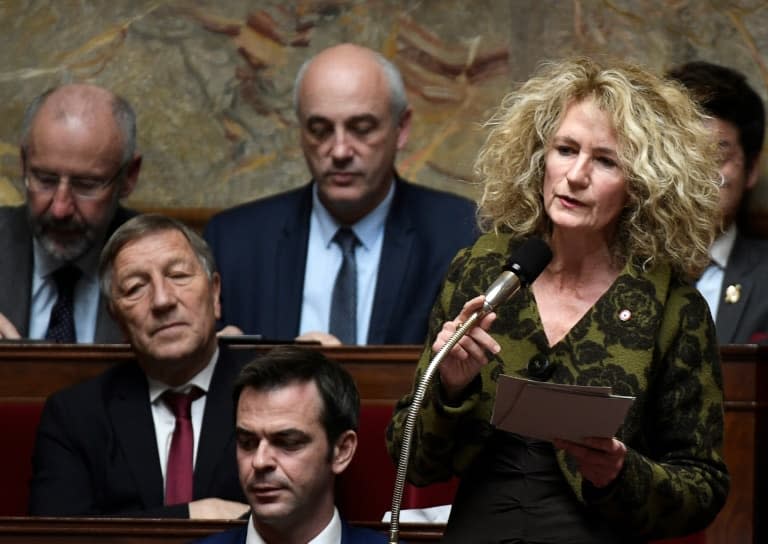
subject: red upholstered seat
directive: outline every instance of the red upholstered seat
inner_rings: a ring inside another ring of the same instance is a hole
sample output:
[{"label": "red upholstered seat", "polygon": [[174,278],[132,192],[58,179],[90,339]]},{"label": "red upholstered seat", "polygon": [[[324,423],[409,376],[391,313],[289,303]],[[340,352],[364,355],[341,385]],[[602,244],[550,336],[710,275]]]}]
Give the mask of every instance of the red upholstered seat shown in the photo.
[{"label": "red upholstered seat", "polygon": [[[361,408],[358,448],[355,457],[350,465],[339,479],[337,487],[337,505],[344,516],[351,521],[379,521],[385,512],[391,509],[391,505],[396,469],[386,450],[385,437],[386,428],[391,418],[393,409],[392,405],[366,403]],[[407,484],[404,493],[402,508],[420,508],[448,504],[452,502],[456,487],[456,481],[420,488]]]},{"label": "red upholstered seat", "polygon": [[22,516],[26,514],[32,468],[31,461],[36,429],[39,422],[43,404],[39,402],[11,402],[5,401],[0,404],[0,436],[4,437],[3,445],[0,449],[0,482],[3,482],[3,489],[0,495],[0,516]]}]

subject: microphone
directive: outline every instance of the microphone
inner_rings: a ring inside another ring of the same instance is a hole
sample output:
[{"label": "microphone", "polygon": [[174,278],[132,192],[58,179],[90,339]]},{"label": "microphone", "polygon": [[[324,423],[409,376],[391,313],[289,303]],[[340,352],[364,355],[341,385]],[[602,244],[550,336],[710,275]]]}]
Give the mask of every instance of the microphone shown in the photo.
[{"label": "microphone", "polygon": [[403,430],[403,435],[394,489],[390,522],[389,544],[397,544],[399,536],[399,517],[410,451],[410,445],[417,415],[432,377],[439,365],[447,354],[476,323],[480,319],[511,298],[521,287],[530,285],[548,265],[552,258],[552,252],[546,243],[538,238],[528,238],[521,245],[516,252],[508,261],[503,272],[486,291],[483,307],[471,315],[469,319],[458,328],[431,361],[423,375],[414,395]]},{"label": "microphone", "polygon": [[509,259],[503,272],[485,293],[485,300],[479,318],[495,310],[498,306],[511,298],[521,287],[530,285],[548,265],[552,258],[551,250],[545,242],[538,238],[529,238],[524,241],[513,256]]}]

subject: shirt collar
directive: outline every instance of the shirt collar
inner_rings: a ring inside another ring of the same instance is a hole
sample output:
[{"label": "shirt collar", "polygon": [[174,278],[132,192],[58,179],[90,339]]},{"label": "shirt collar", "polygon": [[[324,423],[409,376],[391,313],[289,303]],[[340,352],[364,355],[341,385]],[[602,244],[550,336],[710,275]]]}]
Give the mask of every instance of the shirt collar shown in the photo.
[{"label": "shirt collar", "polygon": [[213,373],[218,359],[219,352],[219,348],[217,347],[208,365],[194,376],[190,381],[179,387],[170,387],[166,384],[160,381],[147,376],[149,387],[150,402],[154,404],[166,390],[171,390],[184,393],[188,392],[192,386],[196,386],[206,393],[208,392]]},{"label": "shirt collar", "polygon": [[738,231],[735,222],[715,240],[710,249],[710,257],[713,262],[717,264],[720,268],[724,269],[727,265],[730,254],[734,246]]},{"label": "shirt collar", "polygon": [[[316,536],[306,544],[340,544],[342,533],[342,526],[340,516],[337,509],[335,507],[332,518],[326,527]],[[266,544],[256,530],[253,521],[252,513],[248,521],[248,526],[246,540],[246,544]]]},{"label": "shirt collar", "polygon": [[[364,248],[369,249],[374,243],[377,237],[382,230],[390,209],[394,195],[396,182],[394,179],[386,196],[381,203],[364,217],[351,226],[352,229]],[[317,183],[314,183],[312,188],[313,202],[312,212],[317,219],[323,244],[326,248],[330,247],[337,230],[342,225],[332,216],[319,199]]]}]

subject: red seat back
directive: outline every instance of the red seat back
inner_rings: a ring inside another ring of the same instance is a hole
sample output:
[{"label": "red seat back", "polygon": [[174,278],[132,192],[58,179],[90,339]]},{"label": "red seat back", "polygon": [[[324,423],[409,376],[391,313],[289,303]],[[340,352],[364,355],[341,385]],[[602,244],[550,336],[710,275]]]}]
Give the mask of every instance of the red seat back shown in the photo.
[{"label": "red seat back", "polygon": [[0,482],[3,482],[3,488],[0,494],[0,516],[22,516],[26,514],[29,494],[29,486],[32,470],[31,460],[36,432],[43,406],[43,402],[24,402],[2,401],[0,405],[0,436],[4,437],[4,443],[0,451]]},{"label": "red seat back", "polygon": [[[351,521],[380,521],[386,511],[390,510],[394,486],[396,469],[386,450],[386,429],[392,415],[393,406],[385,404],[366,403],[361,406],[361,410],[357,451],[351,464],[337,481],[336,500],[339,510],[345,518]],[[420,488],[407,484],[405,488],[401,508],[420,508],[447,504],[451,504],[455,493],[456,481],[451,481]]]}]

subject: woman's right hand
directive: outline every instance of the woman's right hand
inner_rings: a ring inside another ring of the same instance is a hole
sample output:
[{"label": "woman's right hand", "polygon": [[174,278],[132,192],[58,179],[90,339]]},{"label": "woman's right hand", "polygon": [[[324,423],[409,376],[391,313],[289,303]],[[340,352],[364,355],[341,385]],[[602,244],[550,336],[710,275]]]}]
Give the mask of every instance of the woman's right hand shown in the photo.
[{"label": "woman's right hand", "polygon": [[[495,340],[487,331],[496,318],[495,312],[491,312],[485,316],[473,327],[466,334],[453,348],[441,362],[439,370],[444,397],[450,401],[459,397],[462,391],[471,383],[482,367],[488,363],[488,354],[497,354],[501,348]],[[448,341],[457,329],[477,311],[481,309],[484,301],[484,296],[480,295],[466,303],[457,317],[453,320],[445,323],[432,346],[433,352],[437,353]]]}]

